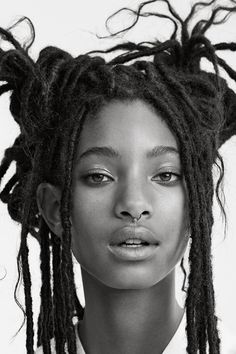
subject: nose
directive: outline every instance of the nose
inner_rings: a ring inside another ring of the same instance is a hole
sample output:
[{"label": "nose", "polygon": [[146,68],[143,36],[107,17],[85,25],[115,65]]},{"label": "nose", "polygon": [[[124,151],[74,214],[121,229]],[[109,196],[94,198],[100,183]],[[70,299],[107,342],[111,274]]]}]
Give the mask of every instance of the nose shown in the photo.
[{"label": "nose", "polygon": [[118,191],[118,195],[116,200],[115,209],[115,213],[118,218],[123,219],[129,219],[134,218],[138,219],[145,216],[146,219],[148,219],[152,216],[153,212],[151,197],[151,193],[148,189],[148,186],[143,183],[131,181],[124,186]]}]

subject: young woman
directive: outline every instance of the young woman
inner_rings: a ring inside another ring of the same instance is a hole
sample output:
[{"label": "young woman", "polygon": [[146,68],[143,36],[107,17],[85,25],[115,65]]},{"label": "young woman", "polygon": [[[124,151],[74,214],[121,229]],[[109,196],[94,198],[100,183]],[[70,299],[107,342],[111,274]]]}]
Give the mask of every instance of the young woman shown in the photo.
[{"label": "young woman", "polygon": [[[223,11],[227,16],[236,10],[235,6],[221,7],[216,5],[208,21],[202,20],[195,23],[190,32],[189,26],[198,9],[202,7],[211,8],[215,2],[196,3],[185,20],[181,19],[167,0],[170,14],[144,13],[143,8],[152,0],[141,4],[135,13],[136,17],[152,15],[168,18],[174,24],[174,32],[167,42],[124,43],[105,51],[123,50],[122,54],[108,61],[92,52],[74,58],[63,50],[53,47],[43,48],[36,63],[28,55],[29,47],[22,47],[9,31],[0,28],[2,38],[12,44],[14,49],[0,51],[0,80],[4,81],[0,93],[11,91],[10,111],[22,130],[13,145],[6,150],[0,169],[2,179],[12,162],[16,161],[16,171],[3,188],[0,195],[2,201],[6,203],[11,217],[22,224],[21,241],[18,260],[23,275],[27,324],[27,353],[34,353],[34,337],[31,286],[27,239],[30,234],[38,239],[41,249],[41,270],[42,274],[41,307],[38,323],[38,353],[125,353],[129,354],[214,353],[230,354],[229,342],[222,337],[218,329],[212,278],[211,252],[212,206],[214,191],[218,192],[223,173],[223,163],[218,151],[222,144],[236,133],[235,94],[219,74],[219,67],[223,68],[231,78],[236,79],[236,74],[225,61],[216,56],[219,50],[235,50],[235,43],[212,44],[204,34],[211,25],[220,22],[217,16]],[[189,262],[190,268],[185,308],[179,306],[175,297],[175,268],[182,258],[190,242]],[[80,264],[86,305],[82,307],[76,294],[72,258],[72,252]],[[201,69],[200,58],[206,58],[213,64],[214,74]],[[212,168],[215,163],[222,169],[217,185],[213,183]],[[181,41],[177,39],[178,21],[180,25]]]}]

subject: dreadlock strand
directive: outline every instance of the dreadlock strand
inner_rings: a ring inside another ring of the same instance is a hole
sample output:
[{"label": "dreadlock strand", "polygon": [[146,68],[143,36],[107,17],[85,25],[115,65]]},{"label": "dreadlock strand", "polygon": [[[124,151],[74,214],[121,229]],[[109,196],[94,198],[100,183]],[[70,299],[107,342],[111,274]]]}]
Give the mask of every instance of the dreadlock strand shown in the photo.
[{"label": "dreadlock strand", "polygon": [[[198,227],[200,219],[200,207],[198,203],[197,192],[196,188],[194,188],[194,180],[197,177],[190,173],[189,168],[196,170],[196,165],[193,159],[189,162],[185,161],[185,157],[189,153],[186,151],[182,151],[184,168],[185,168],[186,174],[185,178],[188,191],[188,199],[193,201],[189,208],[189,214],[191,222],[190,226],[191,230],[191,247],[189,255],[190,272],[189,275],[189,286],[186,299],[187,331],[188,345],[189,353],[195,353],[198,346],[197,331],[199,320],[197,316],[197,307],[200,311],[201,308],[198,305],[200,301],[201,293],[201,282],[202,264],[200,250],[200,232]],[[192,152],[192,157],[195,154]]]},{"label": "dreadlock strand", "polygon": [[9,199],[9,194],[13,187],[16,183],[18,181],[18,177],[17,174],[14,174],[7,183],[4,188],[1,192],[0,194],[0,198],[4,203],[8,203]]},{"label": "dreadlock strand", "polygon": [[[82,77],[86,75],[92,75],[94,71],[93,72],[94,68],[96,70],[98,66],[105,63],[104,59],[103,59],[99,57],[90,58],[87,56],[83,56],[75,59],[75,64],[74,71],[76,71],[76,75],[72,70],[70,77],[70,80],[68,80],[66,88],[66,90],[65,105],[70,102],[72,93],[73,93],[78,86],[78,80],[80,80],[80,86],[82,83]],[[83,94],[80,93],[82,99],[83,95]],[[78,64],[79,68],[78,70],[77,66]]]},{"label": "dreadlock strand", "polygon": [[52,245],[53,267],[53,303],[54,325],[54,331],[56,348],[56,352],[64,354],[65,353],[66,331],[66,309],[65,296],[64,294],[65,290],[63,287],[62,279],[61,258],[61,240],[55,234],[51,233],[52,239]]},{"label": "dreadlock strand", "polygon": [[87,57],[83,55],[79,55],[76,59],[73,58],[68,62],[64,65],[64,75],[60,79],[60,83],[58,83],[58,87],[60,87],[59,93],[62,100],[65,89],[68,85],[68,83],[70,80],[74,81],[73,72],[74,70],[77,66],[78,64],[81,68],[82,67],[84,62],[88,61],[88,59]]},{"label": "dreadlock strand", "polygon": [[50,257],[49,234],[49,230],[47,225],[43,218],[41,218],[40,231],[41,251],[40,255],[41,261],[42,285],[41,290],[41,300],[42,298],[41,304],[40,317],[39,339],[42,343],[45,354],[51,354],[50,338],[53,333],[50,333],[49,329],[52,327],[52,320],[51,316],[52,310],[52,303],[51,280]]},{"label": "dreadlock strand", "polygon": [[175,40],[167,40],[167,41],[157,46],[152,48],[148,48],[140,52],[139,52],[123,55],[118,56],[110,61],[108,64],[113,64],[111,65],[119,64],[123,64],[129,61],[145,56],[145,57],[150,56],[157,55],[155,54],[163,52],[166,50],[170,48],[177,47],[179,46],[178,42]]},{"label": "dreadlock strand", "polygon": [[[206,32],[210,27],[213,23],[216,25],[216,24],[220,24],[224,22],[228,17],[228,16],[232,14],[232,12],[236,11],[236,7],[231,7],[221,6],[217,6],[212,12],[212,14],[210,18],[200,30],[201,35],[202,34],[206,33]],[[218,13],[219,12],[223,10],[225,11],[229,11],[229,13],[225,15],[227,16],[221,20],[217,22],[215,22],[214,21]],[[193,29],[193,33],[194,35],[194,31]]]},{"label": "dreadlock strand", "polygon": [[71,198],[72,170],[78,142],[78,137],[82,128],[83,122],[85,118],[84,109],[81,110],[79,117],[80,117],[78,125],[75,127],[73,126],[71,130],[69,135],[68,154],[68,158],[66,162],[65,174],[65,185],[62,193],[61,206],[61,219],[63,228],[62,243],[62,270],[63,268],[62,278],[64,289],[67,291],[65,292],[67,303],[67,336],[68,350],[69,354],[73,354],[76,352],[75,331],[72,320],[74,313],[75,308],[74,301],[74,285],[74,276],[72,260],[71,249],[71,230],[70,232],[71,224],[70,222]]},{"label": "dreadlock strand", "polygon": [[27,352],[33,354],[34,338],[34,330],[32,306],[31,287],[31,279],[28,260],[28,256],[29,250],[27,244],[27,237],[29,230],[28,221],[30,216],[30,212],[32,197],[34,194],[38,179],[40,175],[38,170],[38,166],[37,161],[40,161],[41,152],[40,149],[41,146],[39,146],[37,151],[36,151],[33,168],[32,172],[28,179],[27,184],[27,189],[25,194],[26,200],[23,211],[22,218],[22,222],[21,241],[19,253],[19,259],[21,262],[23,272],[23,276],[25,295],[26,312],[27,320],[27,335],[26,344]]},{"label": "dreadlock strand", "polygon": [[5,155],[1,162],[0,169],[0,180],[1,180],[7,171],[11,163],[11,162]]},{"label": "dreadlock strand", "polygon": [[33,348],[34,344],[34,340],[33,319],[32,303],[31,290],[31,279],[28,260],[28,256],[29,250],[26,241],[26,236],[28,232],[28,230],[27,229],[23,229],[21,236],[21,247],[19,260],[21,263],[22,268],[23,272],[24,292],[25,292],[25,301],[27,322],[26,335],[26,343],[27,353],[33,354],[34,352]]},{"label": "dreadlock strand", "polygon": [[[98,36],[98,38],[106,38],[115,36],[124,32],[126,32],[130,29],[134,27],[138,21],[140,16],[139,16],[143,8],[144,7],[148,4],[150,4],[155,2],[158,0],[150,0],[145,2],[144,2],[140,4],[137,11],[137,15],[136,18],[132,24],[124,29],[116,32],[113,34],[109,34],[111,35],[109,36],[102,36],[104,37]],[[130,8],[122,8],[120,9],[108,17],[105,23],[107,30],[108,28],[108,26],[107,24],[109,20],[121,12],[125,10],[132,11]],[[108,29],[109,32],[110,33],[110,32]]]}]

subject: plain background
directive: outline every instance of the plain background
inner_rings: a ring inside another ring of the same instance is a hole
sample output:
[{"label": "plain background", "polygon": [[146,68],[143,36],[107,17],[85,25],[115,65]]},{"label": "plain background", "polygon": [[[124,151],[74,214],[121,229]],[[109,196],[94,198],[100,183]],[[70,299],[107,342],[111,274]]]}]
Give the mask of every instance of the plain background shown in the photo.
[{"label": "plain background", "polygon": [[[0,17],[0,26],[5,27],[10,26],[22,16],[27,16],[34,22],[36,33],[36,40],[30,52],[31,56],[36,60],[40,50],[47,45],[53,45],[65,49],[75,56],[97,48],[106,48],[123,39],[101,40],[96,38],[95,33],[104,36],[109,34],[105,28],[105,21],[108,16],[120,8],[125,6],[134,8],[142,1],[114,0],[69,0],[61,2],[54,0],[28,1],[7,0],[1,8]],[[214,210],[213,249],[212,254],[217,313],[223,324],[231,333],[236,333],[236,308],[235,304],[236,292],[236,259],[235,255],[236,247],[236,220],[235,216],[236,204],[236,138],[232,138],[220,150],[225,162],[225,174],[224,185],[228,226],[224,241],[224,227],[218,206],[214,202]],[[0,324],[0,336],[1,354],[25,353],[25,325],[16,337],[13,337],[24,319],[22,313],[14,301],[14,288],[17,277],[16,258],[19,242],[20,226],[11,220],[7,212],[6,206],[1,203],[0,208]],[[144,40],[151,40],[158,38],[162,40],[167,39],[172,28],[166,20],[149,18],[142,20],[135,29],[127,33],[124,38],[138,42]],[[0,155],[2,159],[4,150],[12,144],[19,131],[17,126],[9,112],[9,95],[5,94],[0,100]],[[35,240],[29,239],[32,277],[35,319],[39,306],[40,277],[39,268],[39,248]],[[213,43],[225,41],[236,41],[235,14],[228,22],[209,31],[209,37]],[[131,17],[123,14],[110,22],[110,28],[114,31],[123,28],[131,23]],[[183,16],[187,14],[192,3],[188,0],[172,1],[177,11]],[[26,25],[21,25],[14,32],[19,40],[26,40],[29,35],[29,31]],[[76,265],[76,275],[78,287],[78,292],[82,305],[84,305],[83,290],[80,275],[80,267]],[[230,53],[219,53],[224,58],[236,71],[236,54]],[[177,295],[183,279],[178,267]],[[149,9],[163,10],[166,6],[160,2]],[[3,182],[15,172],[13,165],[3,181],[1,188],[5,187]],[[18,292],[19,300],[23,302],[22,285]],[[231,88],[236,89],[236,84],[228,79]],[[211,70],[211,65],[203,63],[207,69]],[[221,0],[217,3],[223,4],[226,2]],[[181,302],[181,291],[179,297]],[[208,15],[204,10],[203,14]]]}]

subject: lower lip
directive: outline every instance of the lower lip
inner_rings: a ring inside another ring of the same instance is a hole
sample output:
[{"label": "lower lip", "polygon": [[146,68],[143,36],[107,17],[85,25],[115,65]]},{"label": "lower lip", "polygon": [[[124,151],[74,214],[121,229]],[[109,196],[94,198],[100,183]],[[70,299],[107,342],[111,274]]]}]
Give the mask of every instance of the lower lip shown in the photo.
[{"label": "lower lip", "polygon": [[138,260],[144,260],[149,258],[152,257],[156,250],[158,246],[157,244],[151,244],[147,245],[131,246],[109,245],[109,247],[108,247],[113,254],[120,259],[127,260],[131,260],[135,261]]}]

